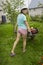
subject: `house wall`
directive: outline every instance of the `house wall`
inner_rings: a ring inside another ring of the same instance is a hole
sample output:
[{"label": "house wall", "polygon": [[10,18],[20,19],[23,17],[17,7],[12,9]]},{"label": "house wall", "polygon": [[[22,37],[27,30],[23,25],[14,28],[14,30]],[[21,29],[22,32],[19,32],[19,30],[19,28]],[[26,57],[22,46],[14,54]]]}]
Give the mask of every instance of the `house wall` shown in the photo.
[{"label": "house wall", "polygon": [[30,16],[41,15],[43,14],[43,8],[39,8],[35,9],[31,9],[29,10],[29,14]]},{"label": "house wall", "polygon": [[0,11],[0,22],[1,24],[2,20],[3,11]]},{"label": "house wall", "polygon": [[4,13],[2,7],[2,2],[5,2],[7,0],[0,0],[0,25],[2,22],[2,15],[4,15]]}]

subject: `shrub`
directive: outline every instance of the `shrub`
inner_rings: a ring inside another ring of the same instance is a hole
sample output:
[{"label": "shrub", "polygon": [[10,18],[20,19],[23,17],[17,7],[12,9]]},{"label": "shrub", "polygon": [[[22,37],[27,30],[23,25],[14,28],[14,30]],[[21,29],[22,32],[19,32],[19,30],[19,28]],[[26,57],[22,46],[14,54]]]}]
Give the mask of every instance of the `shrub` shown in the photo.
[{"label": "shrub", "polygon": [[31,17],[28,15],[26,15],[28,23],[30,20],[31,22]]},{"label": "shrub", "polygon": [[43,20],[43,15],[39,16],[40,15],[37,15],[34,17],[31,16],[31,21],[37,21],[42,22]]}]

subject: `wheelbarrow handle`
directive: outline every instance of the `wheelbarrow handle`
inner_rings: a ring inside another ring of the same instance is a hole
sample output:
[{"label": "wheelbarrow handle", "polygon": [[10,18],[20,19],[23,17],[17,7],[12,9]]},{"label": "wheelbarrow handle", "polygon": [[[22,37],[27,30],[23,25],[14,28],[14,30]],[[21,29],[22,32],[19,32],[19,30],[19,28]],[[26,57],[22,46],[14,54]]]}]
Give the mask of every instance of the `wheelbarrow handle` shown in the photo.
[{"label": "wheelbarrow handle", "polygon": [[30,32],[28,31],[29,36],[32,36],[32,32]]}]

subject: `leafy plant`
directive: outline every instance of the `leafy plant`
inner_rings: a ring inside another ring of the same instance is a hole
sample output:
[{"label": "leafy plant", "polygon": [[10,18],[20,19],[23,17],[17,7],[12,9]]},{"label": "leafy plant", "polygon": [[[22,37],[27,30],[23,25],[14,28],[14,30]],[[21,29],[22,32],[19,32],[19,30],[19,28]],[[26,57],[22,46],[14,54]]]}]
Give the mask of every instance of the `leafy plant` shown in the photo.
[{"label": "leafy plant", "polygon": [[31,21],[35,21],[42,22],[43,20],[43,15],[39,16],[40,15],[37,15],[34,17],[31,16]]},{"label": "leafy plant", "polygon": [[8,14],[7,15],[8,20],[10,20],[13,25],[13,30],[14,28],[14,26],[16,22],[18,13],[18,9],[21,8],[19,7],[24,5],[23,0],[9,0],[11,1],[6,0],[5,4],[4,2],[2,2],[3,6],[1,7],[3,7],[3,11]]},{"label": "leafy plant", "polygon": [[23,0],[9,0],[11,1],[6,0],[6,3],[2,2],[3,6],[3,9],[6,14],[7,12],[7,16],[10,21],[14,24],[14,23],[16,20],[17,15],[18,13],[16,9],[18,9],[20,5],[21,7],[23,4]]}]

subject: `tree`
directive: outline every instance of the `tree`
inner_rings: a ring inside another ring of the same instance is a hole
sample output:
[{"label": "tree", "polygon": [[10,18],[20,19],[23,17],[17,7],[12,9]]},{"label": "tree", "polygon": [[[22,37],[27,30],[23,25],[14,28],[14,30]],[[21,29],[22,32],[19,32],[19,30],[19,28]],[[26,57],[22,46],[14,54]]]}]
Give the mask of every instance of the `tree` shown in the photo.
[{"label": "tree", "polygon": [[16,18],[18,14],[17,10],[21,7],[20,6],[24,5],[24,4],[23,0],[6,0],[5,4],[4,2],[2,2],[3,6],[2,4],[3,10],[6,14],[7,12],[7,16],[8,18],[11,22],[13,25],[13,29],[14,27],[15,22],[16,24]]},{"label": "tree", "polygon": [[5,13],[7,13],[8,18],[11,22],[15,23],[14,22],[16,19],[17,13],[16,8],[18,10],[19,7],[23,5],[23,0],[9,0],[11,1],[6,0],[5,4],[4,2],[2,2],[3,6],[3,9]]}]

